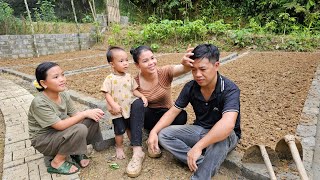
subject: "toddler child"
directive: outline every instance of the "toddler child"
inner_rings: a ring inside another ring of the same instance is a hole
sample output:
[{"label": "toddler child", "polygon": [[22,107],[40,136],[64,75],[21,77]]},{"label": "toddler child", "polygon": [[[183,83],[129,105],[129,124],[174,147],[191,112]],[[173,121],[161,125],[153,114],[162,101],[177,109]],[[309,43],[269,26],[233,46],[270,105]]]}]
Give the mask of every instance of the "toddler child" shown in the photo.
[{"label": "toddler child", "polygon": [[130,138],[129,124],[131,104],[135,99],[137,97],[141,98],[143,102],[145,107],[147,106],[147,99],[137,90],[138,86],[136,82],[132,76],[126,72],[129,66],[128,56],[124,49],[117,47],[113,46],[108,48],[106,56],[107,56],[107,60],[113,69],[113,72],[108,75],[105,79],[102,86],[101,91],[105,92],[105,99],[106,97],[108,111],[111,113],[111,117],[114,128],[116,147],[116,157],[119,159],[124,159],[125,155],[123,149],[123,134],[127,131],[128,138]]}]

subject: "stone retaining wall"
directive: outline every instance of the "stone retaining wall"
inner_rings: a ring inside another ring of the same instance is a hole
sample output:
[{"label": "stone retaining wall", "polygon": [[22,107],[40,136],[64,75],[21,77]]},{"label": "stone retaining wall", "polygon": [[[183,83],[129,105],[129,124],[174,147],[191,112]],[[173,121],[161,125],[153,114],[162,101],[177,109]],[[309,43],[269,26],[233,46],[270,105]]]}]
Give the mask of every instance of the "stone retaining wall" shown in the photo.
[{"label": "stone retaining wall", "polygon": [[[61,53],[79,50],[78,34],[36,34],[35,37],[38,51],[39,55],[44,55]],[[2,35],[0,38],[0,59],[5,58],[16,58],[35,57],[36,55],[33,46],[33,39],[32,35]],[[81,49],[87,49],[91,47],[95,42],[93,38],[91,38],[89,33],[80,34],[80,41]]]}]

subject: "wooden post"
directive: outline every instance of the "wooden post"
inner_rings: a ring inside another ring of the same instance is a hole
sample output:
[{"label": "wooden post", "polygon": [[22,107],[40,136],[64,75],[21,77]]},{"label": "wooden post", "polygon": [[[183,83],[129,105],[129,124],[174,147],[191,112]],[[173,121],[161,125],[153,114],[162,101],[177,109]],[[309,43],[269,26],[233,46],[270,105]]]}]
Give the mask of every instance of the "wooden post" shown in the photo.
[{"label": "wooden post", "polygon": [[91,11],[94,21],[95,23],[97,21],[96,16],[96,14],[93,7],[94,7],[94,3],[93,6],[90,0],[89,0],[89,4]]},{"label": "wooden post", "polygon": [[89,4],[92,14],[92,15],[94,19],[95,28],[96,38],[96,42],[100,42],[101,38],[100,25],[100,24],[97,20],[97,15],[95,11],[95,7],[94,0],[89,0]]},{"label": "wooden post", "polygon": [[39,57],[39,53],[37,47],[36,39],[34,33],[34,28],[32,22],[32,21],[30,13],[30,9],[29,11],[27,0],[24,0],[24,1],[28,15],[28,16],[30,23],[31,29],[33,40],[33,49],[36,55],[36,57]]},{"label": "wooden post", "polygon": [[106,8],[107,22],[109,26],[111,22],[112,23],[114,22],[116,23],[120,23],[120,15],[119,4],[119,0],[106,0]]},{"label": "wooden post", "polygon": [[76,14],[73,0],[71,0],[71,3],[73,11],[76,24],[77,29],[78,33],[77,31],[78,40],[79,50],[81,51],[82,50],[81,46],[80,33],[80,28],[78,23]]},{"label": "wooden post", "polygon": [[300,157],[299,152],[295,143],[295,136],[291,135],[286,135],[284,138],[286,143],[287,143],[289,147],[293,158],[296,165],[301,179],[304,180],[309,180],[307,173],[305,169],[302,161]]}]

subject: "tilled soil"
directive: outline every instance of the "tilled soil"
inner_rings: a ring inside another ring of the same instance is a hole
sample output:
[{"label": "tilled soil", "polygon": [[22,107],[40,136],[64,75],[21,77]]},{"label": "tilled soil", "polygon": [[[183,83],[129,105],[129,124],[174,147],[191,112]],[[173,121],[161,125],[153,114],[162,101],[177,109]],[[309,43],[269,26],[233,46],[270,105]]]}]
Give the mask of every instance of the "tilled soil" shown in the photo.
[{"label": "tilled soil", "polygon": [[[249,54],[229,63],[220,66],[220,73],[232,80],[238,85],[241,91],[241,117],[242,139],[236,150],[243,153],[246,148],[256,144],[264,144],[271,147],[275,146],[277,141],[285,135],[290,133],[294,134],[299,121],[301,112],[313,77],[317,66],[319,65],[320,52],[309,53],[275,52],[250,52]],[[111,148],[100,153],[93,154],[91,166],[82,170],[81,175],[82,179],[130,179],[124,174],[126,165],[130,159],[120,160],[115,160],[113,157],[115,150]],[[143,171],[138,179],[187,179],[191,174],[186,167],[174,159],[171,155],[164,151],[164,156],[159,159],[146,158],[143,167]],[[100,99],[104,99],[99,90],[102,82],[107,74],[112,71],[106,67],[95,71],[67,76],[69,88]],[[159,66],[178,63],[183,54],[159,56],[158,61]],[[223,169],[220,172],[222,179],[236,179],[237,175]],[[1,59],[0,66],[17,66],[19,62],[26,65],[29,63],[22,61],[16,61],[8,60],[3,63]],[[78,58],[73,54],[80,54],[78,52],[67,55],[51,55],[50,59]],[[183,86],[179,85],[173,88],[173,99],[177,97]],[[187,107],[188,117],[188,123],[192,123],[194,117],[191,107]],[[49,55],[40,59],[30,59],[30,63],[37,63],[49,59]],[[116,162],[120,165],[120,169],[113,170],[108,166],[112,162]],[[62,61],[65,66],[72,67],[76,61]],[[132,152],[128,145],[128,141],[126,140],[126,154],[129,158]],[[129,73],[136,74],[137,70],[132,63]],[[89,67],[89,62],[85,61],[81,61],[82,66]],[[95,54],[91,52],[87,54],[81,54],[83,57]],[[97,53],[103,53],[101,50]]]},{"label": "tilled soil", "polygon": [[[241,98],[241,120],[242,136],[241,141],[236,150],[242,152],[250,146],[260,144],[264,144],[273,148],[279,140],[287,134],[295,134],[296,128],[299,122],[301,113],[316,69],[320,61],[320,52],[314,53],[265,52],[264,52],[251,52],[250,54],[221,66],[219,72],[233,81],[238,85],[241,91],[240,100]],[[188,117],[190,124],[194,118],[192,107],[187,107]],[[173,88],[173,96],[177,97],[183,86],[183,84]]]}]

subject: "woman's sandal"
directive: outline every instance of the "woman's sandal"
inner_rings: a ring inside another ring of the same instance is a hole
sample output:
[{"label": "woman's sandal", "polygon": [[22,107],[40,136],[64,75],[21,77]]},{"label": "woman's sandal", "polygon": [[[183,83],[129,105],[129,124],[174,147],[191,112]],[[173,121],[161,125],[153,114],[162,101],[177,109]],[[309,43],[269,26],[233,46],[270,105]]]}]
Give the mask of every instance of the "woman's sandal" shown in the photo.
[{"label": "woman's sandal", "polygon": [[[80,168],[81,167],[79,167],[75,164],[71,162],[65,161],[59,168],[55,168],[50,165],[51,166],[47,168],[47,172],[50,173],[60,174],[67,175],[73,174],[78,172]],[[77,167],[78,169],[74,172],[70,172],[70,170],[73,165]]]},{"label": "woman's sandal", "polygon": [[142,166],[145,156],[144,154],[142,157],[132,157],[132,158],[129,163],[126,169],[126,173],[127,173],[129,177],[136,177],[140,175],[142,168]]},{"label": "woman's sandal", "polygon": [[70,155],[70,156],[73,160],[73,161],[79,165],[80,167],[84,168],[88,166],[89,165],[85,166],[82,166],[80,162],[82,161],[80,160],[83,160],[90,159],[84,154],[80,155]]}]

